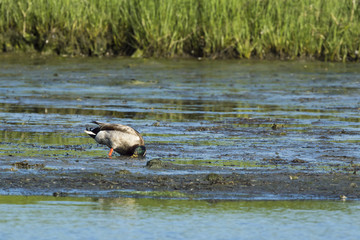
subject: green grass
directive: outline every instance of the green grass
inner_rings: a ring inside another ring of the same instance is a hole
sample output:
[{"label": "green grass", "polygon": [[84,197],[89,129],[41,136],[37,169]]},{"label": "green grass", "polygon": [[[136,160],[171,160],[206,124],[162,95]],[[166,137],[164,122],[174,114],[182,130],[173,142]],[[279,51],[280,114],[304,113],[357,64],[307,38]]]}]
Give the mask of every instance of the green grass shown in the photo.
[{"label": "green grass", "polygon": [[164,57],[187,56],[215,58],[271,58],[275,57],[283,59],[311,58],[334,61],[355,61],[359,60],[360,42],[360,2],[356,0],[305,0],[301,1],[295,0],[26,0],[0,0],[0,49],[4,52],[19,51],[79,55],[99,56],[104,55],[117,55],[153,57]]}]

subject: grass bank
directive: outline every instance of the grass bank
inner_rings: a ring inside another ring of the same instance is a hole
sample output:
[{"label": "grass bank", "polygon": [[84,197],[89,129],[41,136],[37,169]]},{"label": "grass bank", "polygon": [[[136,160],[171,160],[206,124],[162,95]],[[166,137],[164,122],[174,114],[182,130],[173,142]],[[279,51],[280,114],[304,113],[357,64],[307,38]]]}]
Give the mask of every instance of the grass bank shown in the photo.
[{"label": "grass bank", "polygon": [[165,57],[186,56],[220,58],[262,58],[276,57],[285,59],[310,58],[333,61],[358,61],[360,48],[360,0],[302,0],[147,0],[0,0],[0,47],[2,52],[21,51],[36,51],[40,52],[73,55],[120,55],[154,57]]}]

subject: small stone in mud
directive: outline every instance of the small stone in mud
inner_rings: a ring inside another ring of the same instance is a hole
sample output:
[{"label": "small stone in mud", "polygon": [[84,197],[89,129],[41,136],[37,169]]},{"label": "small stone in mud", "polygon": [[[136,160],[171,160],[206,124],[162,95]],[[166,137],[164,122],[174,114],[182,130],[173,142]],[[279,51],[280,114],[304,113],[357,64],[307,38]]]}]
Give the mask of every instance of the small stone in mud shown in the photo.
[{"label": "small stone in mud", "polygon": [[307,163],[307,161],[300,159],[297,158],[293,160],[290,162],[296,164]]},{"label": "small stone in mud", "polygon": [[125,169],[121,169],[121,170],[115,172],[115,174],[124,175],[128,175],[132,173],[130,171]]},{"label": "small stone in mud", "polygon": [[212,173],[211,173],[207,175],[205,179],[211,183],[209,184],[213,184],[220,183],[223,181],[223,177],[218,174]]},{"label": "small stone in mud", "polygon": [[163,162],[159,159],[154,159],[152,160],[151,160],[146,163],[146,167],[148,167],[150,169],[155,169],[162,168],[164,166]]},{"label": "small stone in mud", "polygon": [[355,188],[358,186],[356,183],[350,183],[350,187]]},{"label": "small stone in mud", "polygon": [[62,192],[54,192],[53,195],[55,197],[64,197],[68,196],[68,193]]}]

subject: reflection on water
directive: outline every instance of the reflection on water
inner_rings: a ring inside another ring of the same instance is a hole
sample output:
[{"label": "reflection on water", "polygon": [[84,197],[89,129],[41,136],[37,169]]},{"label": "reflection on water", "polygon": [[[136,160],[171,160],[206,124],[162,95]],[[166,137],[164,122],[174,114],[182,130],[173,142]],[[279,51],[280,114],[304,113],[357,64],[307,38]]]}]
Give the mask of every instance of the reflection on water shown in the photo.
[{"label": "reflection on water", "polygon": [[0,230],[3,239],[146,239],[266,239],[356,239],[358,235],[358,223],[360,219],[360,207],[359,202],[310,201],[217,201],[213,202],[201,201],[164,200],[123,198],[110,199],[74,198],[67,198],[11,196],[0,196]]},{"label": "reflection on water", "polygon": [[[20,58],[12,56],[0,56],[0,119],[2,126],[0,133],[2,140],[0,147],[0,156],[34,157],[49,156],[61,158],[66,155],[69,146],[76,145],[70,155],[78,159],[104,156],[103,147],[94,144],[82,131],[91,120],[117,122],[133,126],[144,135],[148,150],[148,159],[159,158],[184,164],[196,161],[225,163],[231,162],[233,168],[242,169],[268,166],[266,159],[281,158],[283,163],[290,163],[295,159],[300,159],[310,164],[296,169],[304,171],[341,171],[353,163],[360,163],[359,153],[360,101],[360,68],[356,64],[306,62],[285,62],[160,60],[109,58],[102,59],[82,58]],[[278,169],[288,169],[291,165],[275,164]]]}]

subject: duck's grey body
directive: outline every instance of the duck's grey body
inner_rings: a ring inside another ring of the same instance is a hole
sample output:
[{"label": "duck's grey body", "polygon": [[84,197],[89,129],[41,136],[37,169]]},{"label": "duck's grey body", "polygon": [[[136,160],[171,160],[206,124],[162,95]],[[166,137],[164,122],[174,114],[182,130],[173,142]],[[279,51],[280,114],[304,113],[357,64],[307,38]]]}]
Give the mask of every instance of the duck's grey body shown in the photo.
[{"label": "duck's grey body", "polygon": [[144,141],[140,133],[131,127],[119,124],[115,124],[103,123],[95,121],[92,122],[100,126],[93,129],[86,129],[85,133],[92,137],[100,144],[106,145],[110,148],[109,157],[112,153],[112,149],[121,154],[122,155],[145,156],[146,152]]}]

